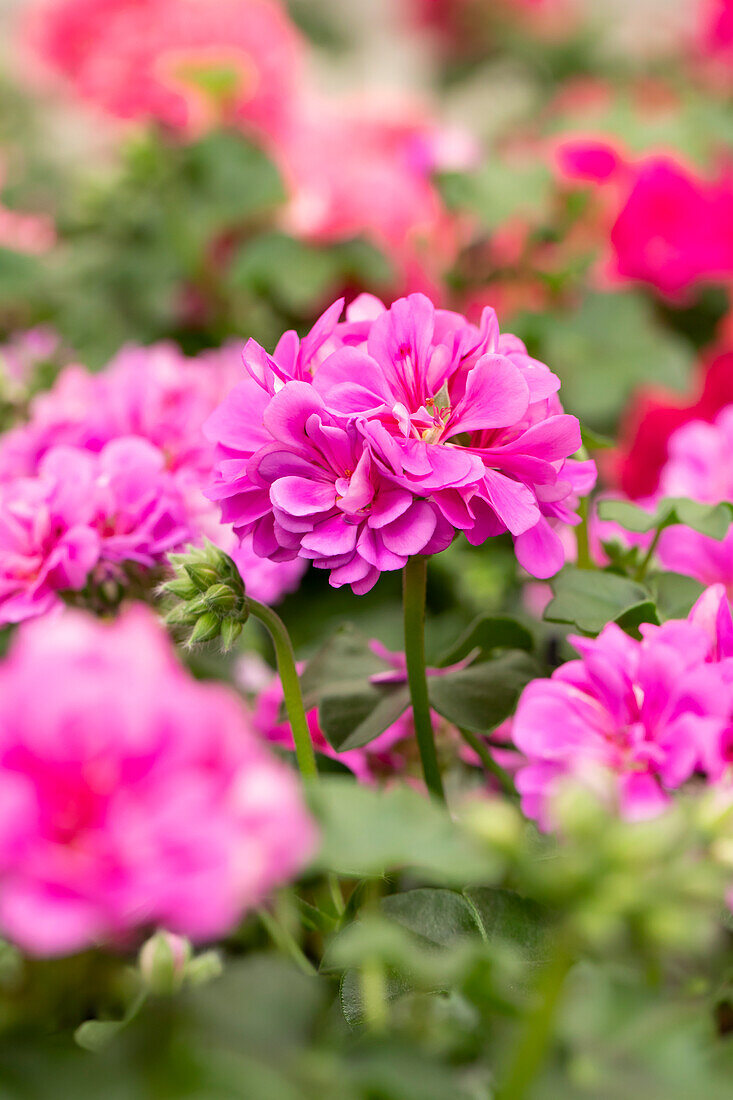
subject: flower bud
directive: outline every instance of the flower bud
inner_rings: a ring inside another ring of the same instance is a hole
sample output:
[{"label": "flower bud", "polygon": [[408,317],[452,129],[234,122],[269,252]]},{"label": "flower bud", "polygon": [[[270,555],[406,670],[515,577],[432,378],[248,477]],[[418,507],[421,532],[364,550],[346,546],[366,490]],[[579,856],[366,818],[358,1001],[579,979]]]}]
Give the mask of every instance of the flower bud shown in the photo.
[{"label": "flower bud", "polygon": [[184,600],[188,600],[192,599],[198,594],[198,590],[188,576],[176,577],[163,585],[163,591],[167,592]]},{"label": "flower bud", "polygon": [[139,954],[139,968],[146,986],[154,994],[164,996],[177,992],[183,984],[192,951],[190,942],[184,938],[162,930],[153,935],[142,947]]},{"label": "flower bud", "polygon": [[229,652],[233,647],[242,631],[243,625],[242,621],[236,619],[228,618],[223,621],[221,625],[221,640],[222,648],[225,653]]},{"label": "flower bud", "polygon": [[191,960],[186,969],[186,979],[192,985],[201,985],[219,976],[223,971],[223,963],[220,955],[217,951],[211,950],[205,952]]},{"label": "flower bud", "polygon": [[201,562],[194,561],[184,565],[185,572],[188,576],[199,592],[204,593],[211,585],[215,585],[219,580],[219,575],[215,566]]},{"label": "flower bud", "polygon": [[207,611],[198,618],[189,637],[189,645],[211,641],[220,634],[221,624],[219,619],[213,612]]},{"label": "flower bud", "polygon": [[205,593],[203,599],[208,609],[220,615],[225,615],[232,611],[236,608],[239,601],[237,596],[230,586],[222,583],[217,583],[208,588]]}]

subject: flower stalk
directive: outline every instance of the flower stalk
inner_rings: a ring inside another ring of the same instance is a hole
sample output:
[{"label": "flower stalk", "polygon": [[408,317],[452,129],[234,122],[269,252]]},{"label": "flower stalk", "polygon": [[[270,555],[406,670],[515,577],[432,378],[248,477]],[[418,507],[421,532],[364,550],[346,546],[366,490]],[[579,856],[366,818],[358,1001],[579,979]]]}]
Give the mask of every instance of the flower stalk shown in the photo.
[{"label": "flower stalk", "polygon": [[403,572],[403,595],[405,650],[408,684],[410,692],[415,730],[425,782],[429,792],[438,799],[445,801],[442,779],[438,763],[431,717],[427,683],[424,641],[425,611],[427,571],[427,557],[417,555],[410,558]]}]

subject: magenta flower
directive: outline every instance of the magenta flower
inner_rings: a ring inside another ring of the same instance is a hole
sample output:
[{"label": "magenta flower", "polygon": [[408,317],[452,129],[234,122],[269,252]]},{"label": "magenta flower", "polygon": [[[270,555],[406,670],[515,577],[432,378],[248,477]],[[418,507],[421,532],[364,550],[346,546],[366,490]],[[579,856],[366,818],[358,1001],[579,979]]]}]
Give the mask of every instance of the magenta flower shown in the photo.
[{"label": "magenta flower", "polygon": [[[515,778],[525,812],[547,828],[551,826],[551,800],[560,780],[570,776],[612,797],[623,817],[640,818],[656,814],[668,800],[668,792],[681,786],[699,768],[715,781],[723,772],[722,758],[733,744],[729,726],[733,709],[733,676],[716,643],[710,620],[718,621],[718,612],[711,613],[708,596],[686,620],[666,622],[662,627],[642,626],[642,641],[631,640],[616,624],[608,624],[596,639],[570,638],[581,657],[558,668],[549,679],[535,680],[523,691],[512,726],[513,741],[527,759]],[[728,645],[731,630],[728,622],[724,636]]]},{"label": "magenta flower", "polygon": [[65,477],[62,471],[51,468],[43,470],[38,478],[19,478],[0,487],[0,624],[14,623],[46,613],[59,604],[59,591],[83,587],[90,572],[100,559],[100,537],[91,524],[92,506],[83,481]]},{"label": "magenta flower", "polygon": [[[214,450],[201,431],[203,423],[241,376],[241,351],[230,346],[188,360],[174,344],[162,343],[147,348],[125,347],[100,374],[93,375],[77,366],[65,368],[52,389],[33,400],[29,421],[5,435],[0,442],[0,482],[37,474],[49,451],[60,446],[78,451],[77,465],[87,479],[112,478],[106,494],[115,498],[118,513],[112,524],[112,504],[103,502],[100,484],[95,490],[99,513],[97,528],[106,527],[105,556],[107,562],[133,561],[148,568],[160,561],[167,550],[179,548],[185,542],[208,538],[237,559],[251,596],[270,603],[296,586],[307,564],[301,561],[281,565],[260,559],[245,542],[240,549],[230,528],[221,524],[215,507],[203,496],[202,487],[210,476]],[[94,473],[94,457],[106,451],[105,468]],[[130,457],[130,468],[125,469],[125,448]]]},{"label": "magenta flower", "polygon": [[351,583],[357,593],[369,591],[381,571],[402,568],[410,555],[438,553],[459,529],[475,544],[508,530],[514,537],[519,562],[536,576],[549,577],[561,567],[565,556],[555,525],[575,522],[576,494],[593,482],[594,466],[567,461],[581,444],[577,419],[564,415],[557,399],[558,379],[511,335],[500,335],[493,311],[486,309],[480,330],[457,314],[436,310],[425,296],[413,295],[386,309],[373,298],[358,300],[348,312],[346,322],[333,328],[331,310],[323,318],[318,354],[298,363],[297,376],[250,341],[244,362],[261,392],[256,396],[247,381],[236,388],[205,427],[219,449],[211,496],[222,503],[222,518],[243,535],[253,531],[255,551],[277,561],[300,555],[331,571],[331,584]]},{"label": "magenta flower", "polygon": [[289,769],[272,759],[258,741],[239,700],[222,687],[195,682],[177,663],[167,639],[149,612],[137,607],[109,624],[73,612],[22,628],[0,673],[0,932],[36,956],[66,954],[106,941],[125,943],[156,924],[195,939],[209,939],[227,932],[247,909],[259,903],[270,889],[299,871],[314,849],[314,832]]}]

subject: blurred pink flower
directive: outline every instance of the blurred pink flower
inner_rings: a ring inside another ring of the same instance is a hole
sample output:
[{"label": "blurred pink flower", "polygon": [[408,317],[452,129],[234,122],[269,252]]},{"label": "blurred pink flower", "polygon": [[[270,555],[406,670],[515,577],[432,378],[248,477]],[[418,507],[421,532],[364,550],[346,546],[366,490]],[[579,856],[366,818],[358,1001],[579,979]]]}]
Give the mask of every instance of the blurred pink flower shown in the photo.
[{"label": "blurred pink flower", "polygon": [[221,122],[236,123],[257,136],[270,140],[289,128],[300,81],[303,42],[278,0],[41,0],[32,8],[26,32],[33,53],[48,69],[66,78],[76,95],[121,120],[154,121],[192,137]]},{"label": "blurred pink flower", "polygon": [[91,504],[85,483],[79,479],[66,477],[62,469],[41,470],[38,477],[16,479],[0,486],[0,624],[14,623],[46,613],[58,605],[60,590],[83,588],[88,575],[99,559],[100,538],[91,525]]},{"label": "blurred pink flower", "polygon": [[569,183],[595,186],[599,209],[594,211],[598,244],[607,246],[600,273],[604,281],[648,283],[666,297],[677,299],[694,286],[704,282],[727,281],[733,276],[733,172],[726,164],[713,175],[701,176],[675,155],[655,152],[634,160],[609,139],[584,135],[561,138],[554,146],[554,162],[559,175]]},{"label": "blurred pink flower", "polygon": [[[163,515],[176,515],[166,538],[153,540],[159,548],[152,554],[135,544],[131,531],[123,538],[119,529],[114,546],[130,551],[130,559],[150,566],[169,542],[169,549],[186,541],[209,538],[235,557],[252,597],[272,603],[297,586],[305,567],[304,561],[282,565],[262,561],[245,542],[240,548],[230,528],[220,524],[217,511],[203,495],[202,487],[211,476],[214,450],[202,433],[202,424],[239,378],[245,377],[258,395],[261,391],[243,371],[240,347],[232,345],[187,359],[174,344],[162,343],[147,348],[130,346],[122,349],[105,370],[94,376],[76,365],[65,368],[53,388],[32,401],[29,421],[5,434],[0,441],[0,482],[37,474],[45,455],[56,446],[78,449],[80,468],[89,469],[88,459],[121,439],[136,458],[129,473],[139,473],[134,492],[142,492],[144,467],[150,482],[145,523],[155,526]],[[119,489],[124,470],[118,466],[115,477]],[[141,532],[125,511],[132,531]],[[180,538],[172,537],[177,527]],[[110,455],[121,453],[112,447]]]},{"label": "blurred pink flower", "polygon": [[365,107],[344,107],[305,98],[297,122],[276,154],[291,196],[283,218],[286,230],[315,242],[332,242],[363,236],[386,254],[396,268],[395,286],[399,289],[437,292],[441,276],[458,253],[457,220],[449,214],[431,178],[434,170],[464,167],[475,158],[475,150],[455,132],[442,131],[428,118],[397,107],[380,113]]},{"label": "blurred pink flower", "polygon": [[226,932],[274,886],[295,874],[310,856],[316,839],[291,772],[271,758],[254,736],[250,720],[235,696],[218,686],[196,682],[177,663],[167,639],[149,612],[137,607],[109,624],[73,612],[22,628],[0,673],[0,931],[26,951],[39,956],[71,953],[108,941],[124,943],[156,924],[195,939],[210,939]]},{"label": "blurred pink flower", "polygon": [[623,816],[636,819],[656,815],[668,801],[668,792],[682,785],[698,769],[706,769],[711,779],[719,778],[721,745],[727,742],[733,705],[733,678],[725,662],[715,662],[713,638],[692,612],[690,620],[670,621],[660,627],[642,626],[642,641],[631,639],[615,623],[608,624],[596,639],[574,637],[570,639],[582,658],[560,666],[549,679],[535,680],[523,691],[511,729],[513,741],[527,759],[515,778],[525,813],[538,819],[543,828],[551,827],[551,799],[563,777],[573,777],[612,798]]},{"label": "blurred pink flower", "polygon": [[[729,405],[720,412],[712,423],[695,420],[681,426],[670,436],[668,444],[668,459],[661,471],[657,497],[687,497],[702,503],[714,504],[733,499],[733,406]],[[665,568],[691,576],[708,585],[720,582],[733,594],[733,525],[722,540],[717,540],[686,527],[674,526],[663,531],[657,551],[660,562]]]}]

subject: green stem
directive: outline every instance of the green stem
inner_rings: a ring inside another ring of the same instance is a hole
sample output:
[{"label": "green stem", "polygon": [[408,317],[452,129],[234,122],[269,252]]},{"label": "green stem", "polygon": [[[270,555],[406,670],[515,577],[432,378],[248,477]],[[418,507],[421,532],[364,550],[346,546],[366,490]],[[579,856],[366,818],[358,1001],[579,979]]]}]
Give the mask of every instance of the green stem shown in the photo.
[{"label": "green stem", "polygon": [[379,958],[367,958],[362,965],[360,977],[362,998],[364,1009],[364,1020],[368,1027],[377,1032],[384,1031],[387,1025],[388,1019],[387,999],[384,966]]},{"label": "green stem", "polygon": [[491,754],[490,750],[486,744],[479,736],[464,728],[458,727],[460,734],[469,746],[478,755],[485,770],[496,778],[503,792],[510,797],[517,798],[517,791],[509,775],[496,761]]},{"label": "green stem", "polygon": [[412,556],[403,570],[403,594],[405,649],[408,679],[416,737],[426,784],[429,792],[444,801],[445,796],[437,758],[428,697],[424,643],[425,607],[427,571],[427,558],[423,556]]},{"label": "green stem", "polygon": [[560,932],[560,938],[553,956],[539,977],[536,988],[536,1005],[525,1016],[506,1072],[496,1093],[496,1100],[523,1100],[531,1086],[542,1069],[552,1041],[556,1014],[568,972],[573,961],[565,935]]},{"label": "green stem", "polygon": [[581,518],[581,522],[576,528],[577,556],[577,567],[581,569],[589,569],[593,568],[593,564],[590,552],[589,537],[589,501],[587,497],[580,500],[578,508],[578,512]]},{"label": "green stem", "polygon": [[267,910],[263,908],[258,908],[257,915],[274,943],[284,954],[289,955],[298,968],[304,973],[313,976],[318,972],[303,952],[300,946],[289,931]]},{"label": "green stem", "polygon": [[641,582],[645,577],[660,539],[662,533],[666,525],[662,523],[657,529],[645,555],[640,564],[636,572],[634,579]]},{"label": "green stem", "polygon": [[268,607],[248,597],[247,602],[249,613],[260,621],[267,629],[273,641],[279,675],[282,683],[285,705],[293,736],[298,767],[304,779],[310,781],[317,781],[318,775],[315,755],[307,722],[301,688],[296,666],[293,648],[286,627],[278,615]]}]

